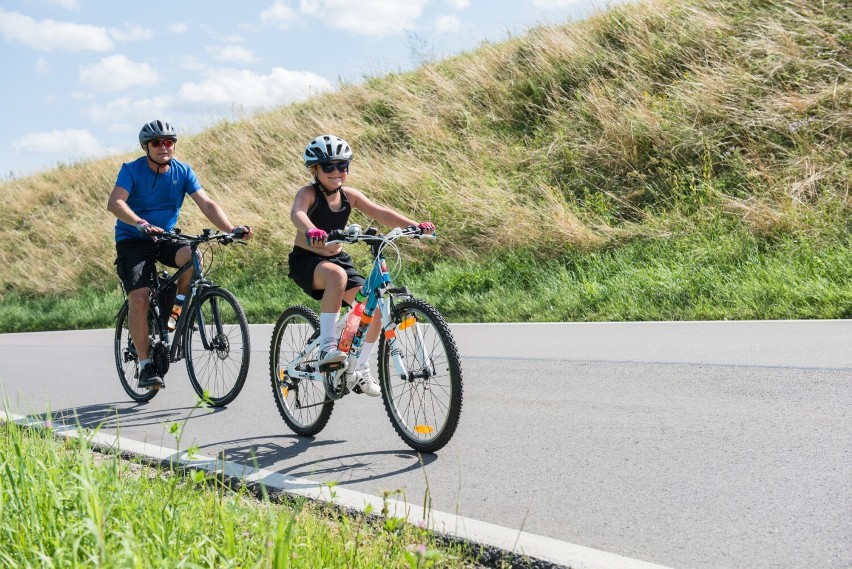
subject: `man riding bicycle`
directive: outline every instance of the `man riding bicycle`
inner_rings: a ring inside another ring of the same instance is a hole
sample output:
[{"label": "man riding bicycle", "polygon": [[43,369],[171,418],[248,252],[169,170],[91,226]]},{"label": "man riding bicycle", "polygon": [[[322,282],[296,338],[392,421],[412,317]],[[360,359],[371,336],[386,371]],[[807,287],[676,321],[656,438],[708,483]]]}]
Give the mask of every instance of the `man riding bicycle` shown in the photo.
[{"label": "man riding bicycle", "polygon": [[[190,165],[174,159],[178,133],[168,122],[156,120],[142,126],[139,135],[139,142],[146,155],[122,165],[106,208],[117,217],[115,228],[116,252],[116,270],[128,297],[128,321],[130,334],[139,359],[139,387],[158,389],[166,387],[150,357],[148,342],[148,324],[149,284],[157,261],[174,268],[181,267],[191,259],[191,249],[186,242],[158,241],[155,236],[173,229],[178,219],[185,195],[190,195],[209,221],[219,229],[229,233],[241,227],[247,240],[254,234],[250,226],[232,226],[223,209],[206,194]],[[178,280],[178,294],[186,295],[192,274],[188,271]]]}]

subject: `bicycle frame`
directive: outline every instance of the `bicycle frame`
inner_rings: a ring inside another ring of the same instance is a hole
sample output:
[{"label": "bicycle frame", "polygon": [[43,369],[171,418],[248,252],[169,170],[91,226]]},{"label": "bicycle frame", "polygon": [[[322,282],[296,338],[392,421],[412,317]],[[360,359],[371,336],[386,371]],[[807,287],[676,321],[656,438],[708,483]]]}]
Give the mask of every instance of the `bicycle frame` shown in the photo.
[{"label": "bicycle frame", "polygon": [[[164,330],[163,339],[169,346],[169,362],[179,362],[183,357],[182,348],[182,343],[178,340],[183,337],[190,314],[194,311],[199,325],[199,335],[205,350],[210,349],[210,342],[207,336],[201,311],[201,304],[195,301],[200,295],[202,289],[215,286],[212,282],[203,277],[203,269],[200,256],[197,252],[197,243],[190,244],[192,252],[191,260],[178,269],[176,273],[167,279],[164,284],[160,282],[159,277],[155,271],[155,288],[158,290],[176,283],[184,273],[191,270],[193,273],[187,297],[184,303],[189,309],[182,311],[176,322],[173,339],[170,339],[168,330]],[[216,318],[217,333],[222,333],[222,324],[220,319]],[[158,310],[170,310],[171,307],[161,307],[157,304]]]},{"label": "bicycle frame", "polygon": [[[393,299],[395,295],[408,295],[406,288],[393,288],[385,257],[382,253],[382,244],[373,242],[370,245],[374,254],[372,269],[359,294],[361,298],[365,298],[365,306],[348,355],[344,365],[333,371],[310,371],[299,369],[296,363],[302,361],[305,356],[319,347],[320,340],[318,331],[295,358],[287,365],[286,373],[290,378],[324,382],[327,375],[331,375],[336,386],[343,376],[355,373],[354,368],[363,348],[364,336],[372,323],[376,309],[380,309],[382,330],[389,345],[395,370],[401,378],[409,378],[409,373],[396,345],[396,325],[393,321]],[[423,362],[430,368],[435,367],[426,353],[420,330],[416,328],[418,349]],[[348,318],[348,310],[338,320],[338,326]]]}]

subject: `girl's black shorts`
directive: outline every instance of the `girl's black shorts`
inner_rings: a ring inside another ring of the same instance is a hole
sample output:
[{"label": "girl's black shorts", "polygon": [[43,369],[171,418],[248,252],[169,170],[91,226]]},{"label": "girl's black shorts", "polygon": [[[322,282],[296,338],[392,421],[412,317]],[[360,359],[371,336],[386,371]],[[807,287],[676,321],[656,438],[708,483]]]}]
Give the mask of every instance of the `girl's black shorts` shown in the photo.
[{"label": "girl's black shorts", "polygon": [[321,300],[324,290],[313,289],[313,280],[315,269],[321,262],[326,261],[334,264],[344,269],[347,275],[346,290],[362,287],[366,279],[358,273],[349,254],[343,251],[337,255],[326,257],[295,246],[288,257],[289,267],[288,276],[303,290],[314,299]]}]

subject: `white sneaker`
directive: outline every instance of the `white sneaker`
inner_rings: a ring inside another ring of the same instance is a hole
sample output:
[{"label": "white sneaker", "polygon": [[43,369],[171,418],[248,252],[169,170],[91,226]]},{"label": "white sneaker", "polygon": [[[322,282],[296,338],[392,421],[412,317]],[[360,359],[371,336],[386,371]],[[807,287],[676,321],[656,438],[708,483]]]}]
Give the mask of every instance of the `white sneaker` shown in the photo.
[{"label": "white sneaker", "polygon": [[368,365],[366,366],[357,368],[354,374],[352,374],[353,384],[348,387],[356,393],[365,394],[371,397],[377,397],[381,395],[381,388],[374,378]]},{"label": "white sneaker", "polygon": [[337,348],[336,344],[330,343],[322,346],[320,350],[318,364],[320,368],[333,364],[343,362],[348,355]]}]

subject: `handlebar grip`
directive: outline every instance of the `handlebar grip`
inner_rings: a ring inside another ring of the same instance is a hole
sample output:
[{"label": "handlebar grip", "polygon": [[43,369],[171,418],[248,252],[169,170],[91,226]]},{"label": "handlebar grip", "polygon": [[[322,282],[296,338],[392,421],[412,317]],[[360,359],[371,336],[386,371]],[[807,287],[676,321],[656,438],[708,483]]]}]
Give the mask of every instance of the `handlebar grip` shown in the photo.
[{"label": "handlebar grip", "polygon": [[335,229],[330,231],[326,239],[326,243],[333,241],[344,241],[348,234],[344,231]]}]

